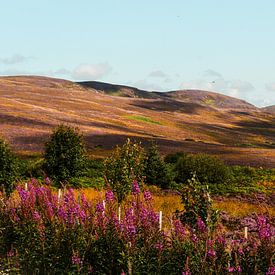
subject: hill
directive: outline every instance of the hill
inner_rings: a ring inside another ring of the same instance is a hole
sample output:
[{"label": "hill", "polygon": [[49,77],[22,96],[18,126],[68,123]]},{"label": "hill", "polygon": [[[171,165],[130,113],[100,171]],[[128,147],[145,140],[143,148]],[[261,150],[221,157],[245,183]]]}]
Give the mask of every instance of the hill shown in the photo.
[{"label": "hill", "polygon": [[228,163],[245,164],[256,166],[275,167],[275,116],[267,113],[244,101],[212,92],[196,91],[176,91],[164,93],[144,91],[127,86],[96,82],[77,83],[66,80],[34,76],[20,76],[16,77],[0,77],[0,134],[9,141],[17,152],[23,154],[30,154],[43,151],[43,145],[56,125],[63,123],[78,127],[83,133],[88,145],[89,152],[96,156],[106,155],[115,145],[123,143],[127,137],[142,141],[146,144],[153,139],[159,143],[162,152],[166,153],[184,150],[188,152],[204,152],[220,156]]},{"label": "hill", "polygon": [[275,114],[275,105],[271,105],[273,106],[269,106],[261,108],[263,111],[273,114]]}]

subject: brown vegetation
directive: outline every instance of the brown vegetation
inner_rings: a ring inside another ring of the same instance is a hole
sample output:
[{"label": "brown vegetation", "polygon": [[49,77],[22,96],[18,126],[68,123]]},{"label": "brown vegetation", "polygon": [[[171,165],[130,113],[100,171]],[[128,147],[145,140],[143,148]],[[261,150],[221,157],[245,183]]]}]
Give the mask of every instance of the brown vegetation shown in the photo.
[{"label": "brown vegetation", "polygon": [[162,153],[179,151],[196,152],[203,152],[221,156],[227,163],[246,164],[256,166],[275,167],[275,116],[262,111],[254,106],[243,101],[215,93],[198,91],[180,91],[165,93],[151,93],[130,87],[113,85],[106,87],[85,85],[64,80],[43,77],[25,76],[18,77],[0,77],[0,134],[9,141],[17,152],[24,154],[30,154],[42,151],[44,143],[48,138],[53,128],[61,123],[79,127],[83,133],[88,145],[89,152],[93,155],[98,156],[106,155],[116,144],[122,144],[128,136],[142,141],[146,144],[153,139],[158,142]]}]

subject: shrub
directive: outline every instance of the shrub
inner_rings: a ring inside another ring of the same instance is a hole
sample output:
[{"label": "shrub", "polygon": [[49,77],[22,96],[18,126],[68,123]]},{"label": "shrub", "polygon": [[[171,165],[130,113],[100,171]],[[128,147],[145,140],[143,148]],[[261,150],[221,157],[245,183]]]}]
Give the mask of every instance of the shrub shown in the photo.
[{"label": "shrub", "polygon": [[179,158],[175,166],[176,178],[176,182],[181,183],[186,183],[188,179],[192,178],[193,173],[196,173],[198,180],[203,184],[209,184],[209,188],[214,191],[219,192],[219,189],[225,184],[229,182],[232,178],[231,172],[229,168],[219,159],[215,157],[209,155],[203,154],[199,154],[195,155],[185,155]]},{"label": "shrub", "polygon": [[144,150],[139,143],[132,142],[128,138],[126,142],[122,147],[117,146],[112,155],[104,161],[104,169],[105,175],[112,189],[116,195],[119,203],[129,194],[131,190],[131,186],[134,179],[138,180],[139,182],[143,182],[144,169],[145,165],[145,154]]},{"label": "shrub", "polygon": [[11,150],[9,146],[4,140],[0,139],[0,183],[4,188],[7,194],[10,194],[13,189],[13,185],[16,179],[19,175],[19,162],[18,160]]},{"label": "shrub", "polygon": [[145,169],[144,174],[145,176],[145,180],[147,184],[155,185],[159,186],[163,188],[168,188],[170,187],[173,180],[173,175],[172,170],[170,166],[164,162],[159,153],[158,148],[156,144],[152,144],[149,148],[147,153],[147,157],[145,163]]},{"label": "shrub", "polygon": [[49,141],[45,144],[45,152],[44,157],[45,161],[44,165],[46,173],[53,179],[60,182],[69,180],[82,174],[85,167],[86,156],[85,154],[86,152],[82,136],[79,134],[78,130],[65,125],[61,125],[56,128],[51,136]]},{"label": "shrub", "polygon": [[178,152],[174,154],[169,154],[165,156],[164,161],[169,164],[176,164],[179,159],[179,158],[184,157],[186,157],[188,154],[184,152]]},{"label": "shrub", "polygon": [[[180,217],[183,224],[188,224],[192,227],[203,227],[205,224],[209,229],[213,229],[217,221],[218,217],[218,210],[213,210],[212,205],[212,200],[211,200],[207,185],[205,186],[201,185],[199,181],[197,180],[196,175],[192,175],[194,176],[189,180],[188,179],[188,184],[182,187],[181,194],[182,202],[184,206],[184,212]],[[199,221],[199,224],[196,222]]]}]

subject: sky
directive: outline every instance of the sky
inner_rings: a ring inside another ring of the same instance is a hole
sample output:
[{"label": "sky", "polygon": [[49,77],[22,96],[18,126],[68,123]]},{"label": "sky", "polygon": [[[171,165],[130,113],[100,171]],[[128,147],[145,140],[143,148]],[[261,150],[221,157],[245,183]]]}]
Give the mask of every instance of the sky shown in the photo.
[{"label": "sky", "polygon": [[275,0],[269,0],[146,0],[39,0],[0,0],[0,75],[43,75],[76,81],[87,80],[94,80],[134,86],[141,89],[163,91],[183,89],[204,89],[244,99],[258,106],[275,105]]}]

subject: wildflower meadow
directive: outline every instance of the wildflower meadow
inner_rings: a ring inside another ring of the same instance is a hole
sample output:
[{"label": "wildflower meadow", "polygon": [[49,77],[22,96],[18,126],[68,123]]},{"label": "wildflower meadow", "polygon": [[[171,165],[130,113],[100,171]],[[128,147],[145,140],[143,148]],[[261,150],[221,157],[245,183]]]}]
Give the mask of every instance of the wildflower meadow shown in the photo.
[{"label": "wildflower meadow", "polygon": [[107,190],[104,198],[93,201],[87,200],[84,194],[76,194],[73,189],[69,188],[60,192],[55,191],[47,180],[42,184],[33,179],[24,186],[19,185],[14,193],[9,197],[2,195],[0,203],[0,267],[2,274],[183,274],[263,274],[270,275],[275,273],[274,260],[274,229],[269,222],[269,218],[261,215],[257,217],[257,227],[255,232],[228,232],[218,221],[213,222],[205,216],[195,213],[196,220],[194,223],[184,222],[181,214],[175,215],[163,227],[163,219],[169,219],[163,216],[161,211],[155,211],[152,206],[153,198],[148,190],[142,191],[137,181],[133,182],[131,193],[126,202],[119,204],[111,189]]}]

